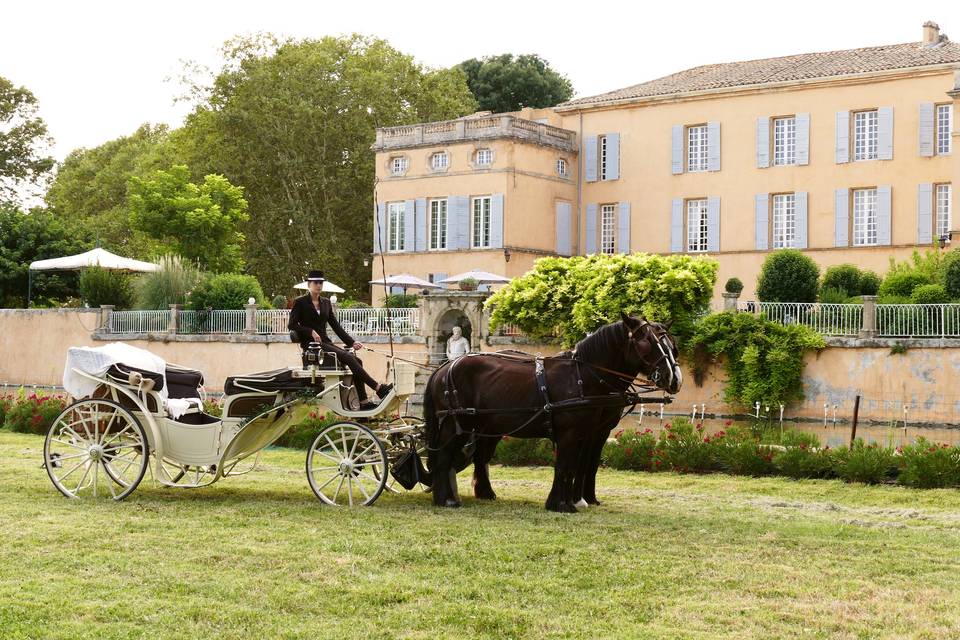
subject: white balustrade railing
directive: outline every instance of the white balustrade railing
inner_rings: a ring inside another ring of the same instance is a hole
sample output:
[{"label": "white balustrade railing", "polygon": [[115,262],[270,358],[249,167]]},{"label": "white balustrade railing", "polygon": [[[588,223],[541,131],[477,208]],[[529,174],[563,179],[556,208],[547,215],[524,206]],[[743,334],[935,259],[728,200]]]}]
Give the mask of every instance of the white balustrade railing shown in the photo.
[{"label": "white balustrade railing", "polygon": [[877,335],[881,337],[960,337],[960,304],[877,304]]},{"label": "white balustrade railing", "polygon": [[419,332],[420,315],[418,308],[389,308],[389,314],[387,308],[351,308],[347,309],[339,308],[336,311],[337,318],[345,330],[352,335],[413,335]]},{"label": "white balustrade railing", "polygon": [[141,333],[164,332],[168,330],[171,312],[167,310],[146,310],[142,311],[111,311],[109,319],[109,328],[112,333]]},{"label": "white balustrade railing", "polygon": [[802,324],[823,335],[846,336],[855,336],[861,331],[863,320],[863,305],[857,304],[808,303],[750,302],[737,303],[738,311],[750,312],[763,314],[770,321],[785,325]]},{"label": "white balustrade railing", "polygon": [[258,309],[255,316],[256,328],[256,333],[263,334],[284,334],[288,333],[288,324],[290,311],[286,309]]},{"label": "white balustrade railing", "polygon": [[177,333],[186,334],[239,334],[243,333],[246,325],[245,310],[180,310],[178,317]]}]

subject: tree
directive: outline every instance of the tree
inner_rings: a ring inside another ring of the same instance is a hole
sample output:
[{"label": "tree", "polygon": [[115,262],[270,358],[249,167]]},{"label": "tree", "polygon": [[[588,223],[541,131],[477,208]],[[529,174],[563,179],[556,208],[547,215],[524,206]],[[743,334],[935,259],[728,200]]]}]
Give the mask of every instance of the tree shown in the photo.
[{"label": "tree", "polygon": [[362,256],[372,252],[374,165],[375,128],[457,117],[471,112],[475,106],[461,71],[425,69],[381,40],[356,36],[280,42],[268,37],[235,40],[225,48],[226,64],[209,86],[195,86],[198,102],[185,127],[174,136],[193,170],[221,173],[234,183],[243,185],[250,204],[250,221],[243,227],[249,239],[244,252],[249,271],[258,278],[269,296],[288,292],[309,267],[325,269],[327,276],[358,296],[368,292],[369,268],[363,266]]},{"label": "tree", "polygon": [[242,188],[233,185],[221,175],[206,175],[200,185],[191,182],[188,168],[184,165],[175,165],[166,171],[158,170],[146,179],[131,177],[128,204],[133,225],[162,242],[190,261],[197,261],[201,267],[216,272],[229,272],[238,270],[242,265],[242,245],[245,237],[237,230],[239,225],[248,220],[247,205]]},{"label": "tree", "polygon": [[145,177],[154,171],[176,164],[177,158],[167,125],[144,124],[131,135],[118,138],[91,149],[77,149],[71,152],[61,164],[45,198],[53,214],[65,220],[77,221],[105,248],[121,255],[144,260],[151,260],[170,251],[169,247],[142,231],[132,226],[127,201],[128,184],[131,177]]},{"label": "tree", "polygon": [[24,87],[17,87],[6,78],[0,77],[0,200],[12,201],[26,184],[43,180],[54,165],[53,158],[45,154],[46,148],[51,142],[45,122],[37,115],[38,104],[34,95]]},{"label": "tree", "polygon": [[467,60],[454,67],[462,70],[467,75],[467,84],[482,110],[488,110],[496,113],[516,111],[524,107],[540,108],[553,106],[570,99],[573,95],[573,88],[570,80],[551,69],[547,62],[535,54],[526,54],[515,57],[510,53],[496,56]]},{"label": "tree", "polygon": [[[14,205],[0,205],[0,303],[5,307],[20,307],[26,304],[28,284],[28,266],[33,261],[70,255],[89,250],[92,246],[89,238],[72,226],[43,210],[36,209],[27,215]],[[77,295],[77,272],[39,272],[34,275],[32,298],[34,302],[43,305]]]},{"label": "tree", "polygon": [[765,302],[796,302],[809,303],[816,302],[818,290],[819,268],[812,259],[796,249],[782,249],[769,254],[762,265],[758,278],[756,292],[759,300]]}]

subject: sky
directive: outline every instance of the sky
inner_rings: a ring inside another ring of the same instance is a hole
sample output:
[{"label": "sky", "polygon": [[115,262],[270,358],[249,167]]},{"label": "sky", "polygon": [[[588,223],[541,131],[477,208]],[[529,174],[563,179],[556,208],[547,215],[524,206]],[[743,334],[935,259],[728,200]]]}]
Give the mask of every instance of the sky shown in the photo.
[{"label": "sky", "polygon": [[51,153],[60,160],[77,147],[92,147],[132,132],[144,122],[180,124],[190,105],[174,100],[185,93],[179,80],[186,60],[218,69],[221,45],[232,36],[262,31],[300,38],[357,33],[381,37],[428,67],[448,67],[469,58],[504,53],[537,53],[572,81],[577,96],[587,96],[625,87],[698,65],[920,40],[923,21],[933,20],[960,41],[960,2],[759,2],[621,2],[539,3],[492,0],[476,3],[364,0],[360,2],[233,1],[95,2],[36,0],[5,4],[0,12],[0,75],[33,91],[55,142]]}]

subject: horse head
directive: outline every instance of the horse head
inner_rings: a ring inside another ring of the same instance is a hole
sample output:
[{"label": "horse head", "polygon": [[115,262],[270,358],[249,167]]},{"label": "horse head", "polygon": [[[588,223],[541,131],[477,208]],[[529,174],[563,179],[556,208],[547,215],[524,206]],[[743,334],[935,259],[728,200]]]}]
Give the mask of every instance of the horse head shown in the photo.
[{"label": "horse head", "polygon": [[682,384],[682,375],[678,361],[678,351],[675,340],[669,333],[669,325],[648,321],[642,317],[638,319],[621,312],[621,318],[626,332],[627,344],[626,357],[629,364],[636,367],[660,388],[671,394],[679,393]]}]

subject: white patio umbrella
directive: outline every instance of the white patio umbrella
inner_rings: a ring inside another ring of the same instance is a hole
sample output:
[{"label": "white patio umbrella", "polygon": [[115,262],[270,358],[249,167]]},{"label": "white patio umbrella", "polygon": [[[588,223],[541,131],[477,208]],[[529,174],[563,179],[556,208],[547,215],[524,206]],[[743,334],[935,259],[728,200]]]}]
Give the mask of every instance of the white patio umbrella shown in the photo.
[{"label": "white patio umbrella", "polygon": [[28,291],[27,306],[29,306],[32,291],[32,271],[70,271],[93,267],[100,267],[105,269],[126,271],[149,272],[155,271],[159,268],[158,264],[131,259],[117,255],[98,247],[80,254],[31,262],[28,268]]},{"label": "white patio umbrella", "polygon": [[465,279],[470,278],[475,279],[480,284],[503,284],[511,282],[511,278],[480,270],[473,270],[449,277],[439,281],[443,283],[457,283]]},{"label": "white patio umbrella", "polygon": [[[325,279],[322,284],[322,292],[337,293],[342,293],[346,291],[337,285]],[[306,280],[295,285],[293,288],[301,290],[308,290],[308,284]]]},{"label": "white patio umbrella", "polygon": [[401,287],[406,292],[407,288],[424,289],[441,289],[442,287],[426,280],[409,274],[398,274],[375,280],[370,281],[370,284],[379,285],[385,285],[393,287]]}]

